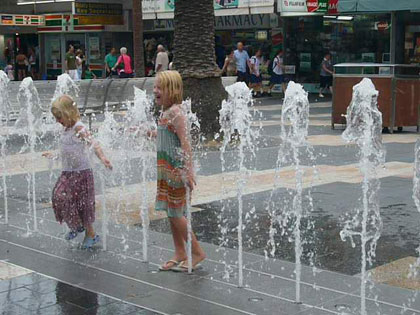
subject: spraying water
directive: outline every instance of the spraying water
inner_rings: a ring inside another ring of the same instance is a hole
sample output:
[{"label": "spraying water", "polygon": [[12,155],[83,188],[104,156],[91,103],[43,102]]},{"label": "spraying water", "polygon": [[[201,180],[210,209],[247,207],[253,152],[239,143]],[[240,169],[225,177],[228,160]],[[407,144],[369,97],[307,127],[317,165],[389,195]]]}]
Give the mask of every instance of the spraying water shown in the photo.
[{"label": "spraying water", "polygon": [[[420,140],[417,140],[414,153],[415,153],[414,167],[413,186],[413,199],[417,209],[419,213],[420,211]],[[417,252],[419,256],[417,259],[416,263],[411,266],[410,271],[409,277],[414,278],[418,277],[418,270],[420,266],[420,245],[417,249]]]},{"label": "spraying water", "polygon": [[0,70],[0,127],[6,131],[6,133],[1,132],[0,137],[0,151],[3,171],[2,172],[2,187],[4,202],[4,223],[8,225],[8,206],[7,179],[7,172],[6,149],[6,145],[8,137],[7,127],[8,119],[8,115],[10,108],[10,103],[8,91],[7,87],[10,80],[9,79],[6,73]]},{"label": "spraying water", "polygon": [[148,256],[149,222],[150,224],[148,205],[148,197],[147,184],[148,172],[153,166],[154,162],[148,154],[153,148],[153,142],[148,138],[143,136],[137,137],[137,133],[142,130],[137,129],[137,132],[133,134],[130,130],[133,127],[141,126],[145,130],[156,130],[156,124],[153,117],[152,108],[153,104],[144,91],[134,87],[134,105],[128,109],[125,124],[128,136],[125,137],[128,146],[135,147],[137,152],[139,152],[139,163],[141,167],[141,187],[142,195],[140,208],[140,212],[142,223],[142,231],[143,237],[142,239],[143,259],[146,263],[148,260]]},{"label": "spraying water", "polygon": [[[226,171],[225,162],[225,155],[228,145],[234,136],[238,142],[238,158],[239,178],[236,183],[238,206],[238,224],[237,228],[238,240],[238,286],[243,288],[243,238],[242,234],[243,230],[243,194],[249,173],[244,164],[245,160],[245,151],[249,151],[255,157],[255,144],[258,137],[258,129],[251,129],[252,120],[252,116],[248,107],[253,105],[251,90],[243,82],[239,82],[225,88],[228,94],[228,100],[223,100],[219,120],[221,128],[220,130],[223,135],[223,141],[221,149],[222,172]],[[222,235],[227,232],[228,228],[222,225],[221,227]]]},{"label": "spraying water", "polygon": [[347,110],[347,126],[342,136],[345,141],[350,142],[355,142],[359,149],[359,154],[360,158],[359,165],[360,170],[363,176],[362,191],[362,208],[356,210],[351,219],[346,222],[343,229],[340,234],[343,241],[349,239],[353,247],[356,247],[354,237],[360,237],[361,243],[361,314],[366,315],[366,302],[367,264],[371,264],[376,254],[376,248],[377,242],[380,236],[383,223],[380,214],[379,201],[378,194],[380,186],[380,182],[377,175],[377,169],[385,162],[385,151],[382,145],[382,115],[377,106],[378,92],[370,79],[364,78],[361,82],[353,87],[353,97],[350,105]]},{"label": "spraying water", "polygon": [[[187,189],[186,198],[186,203],[187,207],[186,211],[187,217],[187,251],[188,273],[191,274],[192,272],[192,225],[191,202],[191,194],[190,189],[187,184],[186,191]],[[190,138],[190,144],[191,142],[191,132],[199,138],[200,130],[200,124],[198,118],[195,113],[192,112],[191,107],[191,100],[189,99],[182,103],[182,110],[184,114],[187,118],[187,134]],[[184,182],[186,183],[188,179],[184,178]],[[193,162],[193,167],[198,164]]]},{"label": "spraying water", "polygon": [[279,149],[276,176],[276,184],[280,179],[278,175],[280,167],[286,164],[291,163],[295,171],[295,191],[288,192],[293,196],[292,207],[285,206],[278,214],[273,204],[270,210],[271,223],[269,233],[269,246],[271,246],[271,254],[274,255],[275,251],[275,245],[274,236],[277,232],[274,227],[274,223],[279,223],[282,235],[290,233],[293,235],[289,239],[294,241],[295,252],[296,302],[301,303],[300,291],[303,247],[306,242],[302,238],[302,221],[308,217],[312,209],[312,204],[309,191],[308,196],[310,202],[308,207],[304,207],[303,183],[305,171],[301,163],[300,153],[303,149],[309,156],[313,156],[311,148],[307,142],[309,119],[309,107],[308,94],[304,90],[302,86],[291,81],[288,85],[282,109],[280,139],[281,137],[281,144]]},{"label": "spraying water", "polygon": [[34,222],[34,231],[38,230],[37,214],[36,207],[36,191],[35,168],[35,146],[38,138],[37,133],[42,132],[42,123],[43,111],[41,107],[38,92],[31,78],[27,76],[20,85],[18,95],[18,101],[22,107],[19,118],[15,123],[15,130],[27,137],[27,142],[25,146],[21,151],[25,151],[29,146],[29,150],[31,157],[31,170],[28,174],[28,195],[29,209],[32,210]]},{"label": "spraying water", "polygon": [[[111,149],[120,138],[118,133],[119,127],[118,123],[115,119],[113,113],[109,111],[104,111],[105,118],[102,124],[98,130],[97,140],[101,145],[105,149]],[[102,201],[102,241],[103,249],[107,251],[108,220],[109,220],[107,205],[106,192],[105,186],[106,187],[107,170],[101,165],[97,166],[100,177],[100,182]]]}]

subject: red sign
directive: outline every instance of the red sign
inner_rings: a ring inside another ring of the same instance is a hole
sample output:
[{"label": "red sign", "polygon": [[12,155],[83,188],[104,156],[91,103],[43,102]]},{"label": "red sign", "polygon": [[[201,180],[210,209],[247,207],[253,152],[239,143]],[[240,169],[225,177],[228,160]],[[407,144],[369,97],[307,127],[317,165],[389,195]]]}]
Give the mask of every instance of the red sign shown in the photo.
[{"label": "red sign", "polygon": [[328,7],[328,14],[338,14],[338,1],[340,0],[329,0]]},{"label": "red sign", "polygon": [[384,31],[390,28],[390,26],[388,22],[384,21],[379,21],[381,22],[375,22],[375,29],[377,29],[379,31]]},{"label": "red sign", "polygon": [[307,0],[307,8],[308,12],[315,12],[317,11],[319,7],[318,0]]},{"label": "red sign", "polygon": [[326,13],[328,8],[328,0],[308,0],[306,1],[307,11],[309,12]]}]

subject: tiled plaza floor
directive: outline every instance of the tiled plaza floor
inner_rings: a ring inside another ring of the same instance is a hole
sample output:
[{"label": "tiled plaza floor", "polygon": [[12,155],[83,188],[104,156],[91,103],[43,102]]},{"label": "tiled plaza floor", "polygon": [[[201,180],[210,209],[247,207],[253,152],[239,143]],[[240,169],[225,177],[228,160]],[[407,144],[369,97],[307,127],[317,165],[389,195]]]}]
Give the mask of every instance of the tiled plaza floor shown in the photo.
[{"label": "tiled plaza floor", "polygon": [[[227,173],[221,174],[220,153],[216,142],[196,154],[200,164],[197,189],[193,197],[193,227],[208,256],[201,269],[190,275],[171,272],[157,272],[158,266],[172,256],[173,248],[167,219],[153,211],[154,186],[152,170],[147,188],[151,222],[147,262],[143,261],[142,231],[139,211],[142,200],[139,167],[133,167],[131,177],[123,179],[111,174],[106,186],[106,208],[110,219],[107,226],[103,225],[103,198],[98,184],[96,229],[108,247],[102,250],[103,242],[91,251],[82,251],[79,246],[81,236],[70,243],[62,239],[67,229],[56,223],[50,205],[51,188],[57,175],[57,170],[50,173],[51,166],[40,157],[43,146],[38,147],[35,156],[17,154],[22,141],[14,138],[9,144],[8,171],[9,225],[0,225],[0,309],[5,314],[167,314],[175,315],[220,314],[305,314],[360,314],[360,246],[341,241],[340,234],[344,219],[357,207],[361,193],[356,146],[345,144],[341,139],[341,130],[330,128],[331,102],[311,99],[311,117],[308,141],[313,146],[314,160],[303,157],[305,192],[311,187],[314,209],[311,218],[315,227],[302,235],[310,242],[308,251],[314,251],[314,268],[307,266],[309,260],[305,259],[302,271],[301,303],[295,303],[294,247],[287,239],[276,234],[277,250],[273,258],[266,259],[269,223],[268,201],[280,208],[294,186],[295,169],[285,166],[278,175],[279,181],[275,182],[275,170],[279,147],[281,102],[275,98],[262,100],[255,105],[263,117],[261,135],[255,160],[246,162],[250,172],[244,192],[245,227],[244,232],[244,288],[238,288],[238,266],[236,229],[238,203],[235,197],[238,174],[236,152],[233,148],[226,153]],[[367,290],[367,314],[420,314],[420,299],[417,295],[419,279],[407,279],[408,270],[417,255],[420,216],[411,197],[413,172],[414,144],[419,137],[414,128],[406,128],[404,132],[383,136],[387,153],[386,163],[379,173],[381,183],[380,204],[383,226],[372,268],[377,271]],[[28,206],[27,172],[30,165],[35,165],[37,184],[37,232],[33,231],[34,217]],[[220,213],[227,218],[227,249],[220,249]],[[108,154],[118,164],[119,154],[110,150]],[[4,218],[4,202],[0,199],[0,219]],[[137,166],[138,156],[131,156],[131,164]],[[316,177],[312,165],[316,164]],[[102,123],[95,121],[94,128]]]}]

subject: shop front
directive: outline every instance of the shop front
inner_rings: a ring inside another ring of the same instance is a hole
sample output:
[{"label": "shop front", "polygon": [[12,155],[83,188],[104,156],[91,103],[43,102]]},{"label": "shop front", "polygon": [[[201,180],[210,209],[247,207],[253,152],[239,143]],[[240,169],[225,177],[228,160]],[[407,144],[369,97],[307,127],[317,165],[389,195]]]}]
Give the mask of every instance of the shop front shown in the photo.
[{"label": "shop front", "polygon": [[[272,58],[275,50],[281,48],[283,43],[283,31],[281,23],[276,14],[250,14],[246,15],[228,15],[215,17],[215,26],[216,34],[215,38],[217,62],[222,68],[226,52],[235,47],[238,41],[244,42],[247,50],[251,54],[260,48],[263,49],[266,59]],[[146,57],[146,65],[149,70],[153,69],[153,61],[155,57],[157,44],[162,44],[167,48],[171,56],[173,44],[174,19],[162,19],[160,20],[145,20],[144,25],[144,33]]]},{"label": "shop front", "polygon": [[[28,73],[32,70],[35,74],[35,69],[39,64],[39,41],[37,27],[44,24],[44,17],[37,15],[24,15],[0,14],[0,69],[4,69],[8,64],[13,66],[16,71],[16,56],[23,53],[29,59],[31,54],[31,61],[33,64],[33,69],[28,68]],[[16,72],[13,77],[17,77]]]},{"label": "shop front", "polygon": [[[274,56],[274,49],[280,48],[283,42],[282,27],[278,18],[277,14],[274,14],[274,0],[241,0],[223,1],[215,0],[214,5],[216,34],[215,39],[217,63],[221,68],[223,65],[226,51],[233,48],[238,41],[243,41],[249,53],[255,52],[257,48],[262,48],[267,59]],[[146,67],[150,74],[152,73],[154,59],[156,54],[156,48],[158,44],[162,44],[169,50],[170,58],[173,45],[173,36],[174,24],[173,20],[174,12],[174,6],[171,1],[159,0],[143,0],[144,37],[145,41],[146,61]]]},{"label": "shop front", "polygon": [[333,63],[356,62],[367,62],[390,63],[390,36],[391,14],[349,15],[337,14],[337,1],[316,1],[318,6],[310,5],[314,1],[283,1],[279,1],[278,8],[284,21],[285,33],[285,64],[296,67],[295,80],[304,85],[306,90],[313,92],[319,91],[320,72],[322,60],[327,52],[331,54]]},{"label": "shop front", "polygon": [[123,4],[113,3],[73,2],[72,7],[73,14],[55,14],[45,15],[45,26],[37,28],[40,35],[43,54],[41,60],[42,70],[46,78],[53,79],[65,71],[65,56],[70,45],[74,46],[75,50],[82,50],[84,57],[84,65],[85,69],[89,65],[98,77],[104,77],[104,59],[106,54],[114,47],[118,49],[123,46],[127,47],[128,51],[132,53],[132,31],[130,28],[130,18],[127,10],[123,10]]}]

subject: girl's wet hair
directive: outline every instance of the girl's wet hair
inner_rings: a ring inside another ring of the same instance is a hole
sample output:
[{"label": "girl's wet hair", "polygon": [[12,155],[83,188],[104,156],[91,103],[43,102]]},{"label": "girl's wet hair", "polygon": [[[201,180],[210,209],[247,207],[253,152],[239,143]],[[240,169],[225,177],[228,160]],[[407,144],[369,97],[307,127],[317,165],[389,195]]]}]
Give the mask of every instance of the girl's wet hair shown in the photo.
[{"label": "girl's wet hair", "polygon": [[166,71],[158,72],[156,79],[160,82],[162,93],[168,93],[171,104],[181,104],[183,100],[183,84],[181,76],[178,71],[172,70]]},{"label": "girl's wet hair", "polygon": [[80,113],[78,109],[77,105],[71,97],[67,95],[62,95],[53,102],[52,105],[51,111],[53,115],[56,119],[64,119],[69,122],[73,125],[79,120],[80,120]]}]

